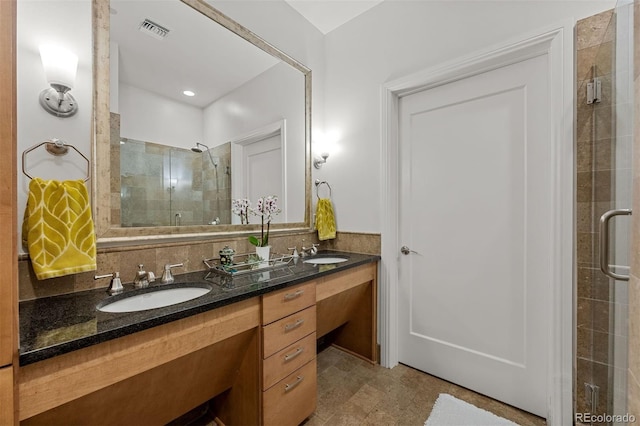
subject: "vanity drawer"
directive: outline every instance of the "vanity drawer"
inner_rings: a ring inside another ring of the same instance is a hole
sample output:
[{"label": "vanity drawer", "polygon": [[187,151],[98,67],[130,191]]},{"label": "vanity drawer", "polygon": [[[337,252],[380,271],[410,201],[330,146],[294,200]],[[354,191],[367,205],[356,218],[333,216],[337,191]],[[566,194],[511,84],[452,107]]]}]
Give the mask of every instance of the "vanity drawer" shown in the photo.
[{"label": "vanity drawer", "polygon": [[267,390],[283,378],[305,364],[312,360],[316,355],[316,334],[312,333],[306,337],[292,344],[264,360],[263,367],[263,390]]},{"label": "vanity drawer", "polygon": [[298,425],[315,411],[317,394],[316,359],[314,359],[279,382],[268,390],[263,393],[263,407],[264,425],[269,426],[273,425],[282,426],[290,425],[294,426]]},{"label": "vanity drawer", "polygon": [[314,305],[304,310],[296,313],[263,327],[263,358],[265,359],[286,347],[308,335],[316,331],[316,307]]},{"label": "vanity drawer", "polygon": [[262,311],[262,323],[266,325],[310,306],[315,304],[315,294],[316,282],[312,281],[307,283],[273,292],[263,296]]}]

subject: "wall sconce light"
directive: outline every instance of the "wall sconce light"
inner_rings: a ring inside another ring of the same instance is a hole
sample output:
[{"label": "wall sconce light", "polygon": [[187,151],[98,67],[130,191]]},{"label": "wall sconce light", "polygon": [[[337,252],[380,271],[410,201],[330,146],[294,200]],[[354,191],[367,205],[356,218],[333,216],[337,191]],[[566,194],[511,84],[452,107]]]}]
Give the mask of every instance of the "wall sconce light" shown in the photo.
[{"label": "wall sconce light", "polygon": [[322,165],[326,163],[328,156],[329,158],[329,153],[327,152],[323,152],[321,155],[322,158],[315,158],[313,163],[315,168],[318,169],[319,169],[323,166]]},{"label": "wall sconce light", "polygon": [[69,92],[74,86],[77,70],[78,60],[78,56],[66,49],[57,46],[49,45],[42,45],[39,50],[46,78],[51,87],[41,92],[40,97],[40,104],[47,112],[58,117],[68,117],[72,116],[77,112],[78,108],[76,100]]}]

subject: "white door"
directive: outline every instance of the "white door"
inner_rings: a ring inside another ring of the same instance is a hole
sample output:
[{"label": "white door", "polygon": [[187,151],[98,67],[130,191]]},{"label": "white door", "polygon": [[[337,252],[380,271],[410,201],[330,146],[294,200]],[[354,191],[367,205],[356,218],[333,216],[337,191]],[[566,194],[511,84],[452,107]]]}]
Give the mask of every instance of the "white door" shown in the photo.
[{"label": "white door", "polygon": [[281,199],[283,182],[282,175],[282,163],[281,140],[280,133],[245,146],[244,149],[245,192],[251,201],[258,198],[273,195],[277,196]]},{"label": "white door", "polygon": [[399,321],[399,360],[403,363],[541,416],[546,417],[549,295],[552,278],[552,170],[549,119],[548,57],[544,55],[403,97],[399,99],[400,129],[400,243],[415,252],[400,256]]}]

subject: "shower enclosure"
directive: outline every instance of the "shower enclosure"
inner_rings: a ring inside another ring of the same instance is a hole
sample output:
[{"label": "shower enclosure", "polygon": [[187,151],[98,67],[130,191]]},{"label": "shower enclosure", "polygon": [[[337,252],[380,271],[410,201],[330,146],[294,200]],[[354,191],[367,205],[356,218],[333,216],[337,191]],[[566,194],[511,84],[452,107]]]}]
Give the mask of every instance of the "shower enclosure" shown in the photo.
[{"label": "shower enclosure", "polygon": [[189,149],[169,146],[126,138],[120,138],[120,196],[121,202],[120,225],[124,227],[157,226],[179,226],[208,224],[215,225],[231,223],[231,185],[229,173],[230,155],[230,147],[228,143],[214,148],[210,151],[196,153]]},{"label": "shower enclosure", "polygon": [[577,280],[575,387],[575,403],[576,423],[614,425],[627,423],[618,422],[616,417],[627,414],[628,290],[629,254],[632,177],[633,89],[633,2],[620,0],[614,9],[579,21],[576,28],[577,42],[577,70],[576,184]]}]

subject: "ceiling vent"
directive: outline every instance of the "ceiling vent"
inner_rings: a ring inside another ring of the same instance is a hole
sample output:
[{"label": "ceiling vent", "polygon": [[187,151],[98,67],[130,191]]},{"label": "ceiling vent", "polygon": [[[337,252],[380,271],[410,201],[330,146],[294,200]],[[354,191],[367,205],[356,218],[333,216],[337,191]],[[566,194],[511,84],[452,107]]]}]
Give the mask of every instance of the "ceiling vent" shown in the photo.
[{"label": "ceiling vent", "polygon": [[139,26],[139,31],[155,38],[159,40],[166,38],[170,30],[146,18]]}]

